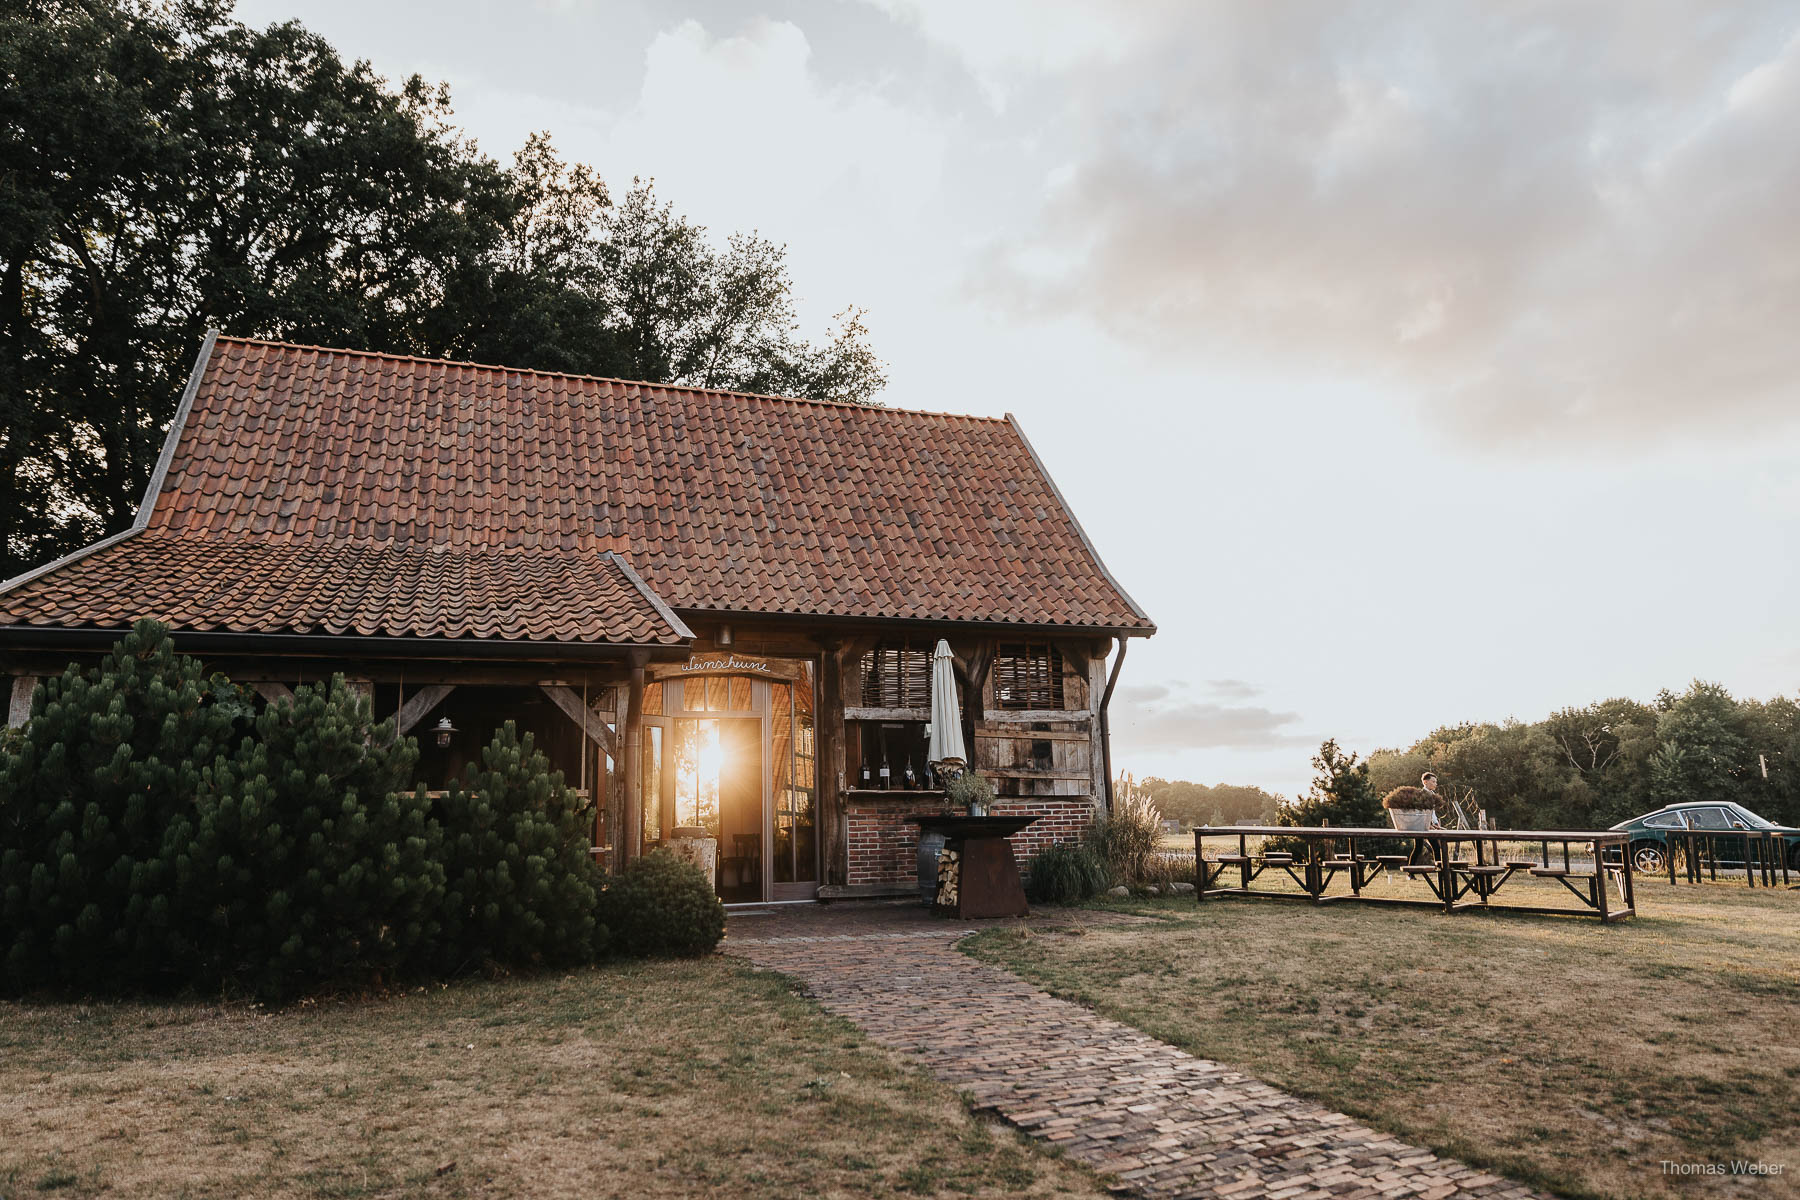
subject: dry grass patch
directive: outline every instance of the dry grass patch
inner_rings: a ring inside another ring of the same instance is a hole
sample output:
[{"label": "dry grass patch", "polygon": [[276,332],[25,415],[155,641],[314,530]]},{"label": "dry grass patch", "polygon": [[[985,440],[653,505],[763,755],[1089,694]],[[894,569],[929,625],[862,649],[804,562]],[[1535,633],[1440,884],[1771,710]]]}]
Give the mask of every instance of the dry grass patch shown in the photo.
[{"label": "dry grass patch", "polygon": [[371,1002],[319,1004],[270,1013],[255,1008],[168,1004],[0,1005],[0,1196],[315,1197],[434,1196],[834,1196],[1099,1194],[1091,1174],[969,1114],[954,1094],[801,998],[778,976],[713,959],[606,967],[535,980],[470,983]]},{"label": "dry grass patch", "polygon": [[[1573,1195],[1605,1197],[1743,1196],[1774,1200],[1800,1194],[1800,892],[1711,885],[1679,888],[1640,882],[1637,919],[1609,928],[1592,919],[1307,905],[1255,900],[1167,900],[1130,906],[1169,918],[1158,925],[1095,926],[1082,938],[1048,938],[1008,930],[965,942],[974,953],[1198,1055],[1223,1062],[1438,1150]],[[1715,1162],[1737,1159],[1786,1164],[1777,1177],[1669,1177],[1660,1161]]]}]

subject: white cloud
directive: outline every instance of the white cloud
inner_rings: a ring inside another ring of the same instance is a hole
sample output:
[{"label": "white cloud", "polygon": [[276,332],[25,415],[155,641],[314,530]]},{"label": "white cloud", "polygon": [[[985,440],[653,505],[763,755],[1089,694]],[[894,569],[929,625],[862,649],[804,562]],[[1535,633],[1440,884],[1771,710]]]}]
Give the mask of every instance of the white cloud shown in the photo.
[{"label": "white cloud", "polygon": [[1022,312],[1087,314],[1152,354],[1193,361],[1280,357],[1383,379],[1418,398],[1432,418],[1481,442],[1579,440],[1585,450],[1680,430],[1758,436],[1800,414],[1800,233],[1791,216],[1800,187],[1800,19],[1771,6],[1720,13],[1660,4],[1619,8],[1445,4],[1378,9],[1293,4],[1192,7],[1167,15],[1161,32],[1106,68],[1088,62],[1059,80],[1071,131],[1070,161],[1032,223],[998,243],[983,286]]}]

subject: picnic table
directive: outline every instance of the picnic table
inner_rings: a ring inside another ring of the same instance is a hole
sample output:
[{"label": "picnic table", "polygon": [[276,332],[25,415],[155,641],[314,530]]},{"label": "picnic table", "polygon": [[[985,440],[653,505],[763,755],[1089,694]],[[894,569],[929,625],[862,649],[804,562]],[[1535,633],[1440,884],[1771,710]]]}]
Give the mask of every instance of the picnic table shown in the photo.
[{"label": "picnic table", "polygon": [[[1622,831],[1399,830],[1371,827],[1202,826],[1195,829],[1197,902],[1220,897],[1244,896],[1309,900],[1312,904],[1359,903],[1441,908],[1444,912],[1491,907],[1490,901],[1516,875],[1556,881],[1582,904],[1580,908],[1503,904],[1505,911],[1595,915],[1607,924],[1635,915],[1633,875],[1627,856],[1629,834]],[[1432,899],[1365,895],[1365,889],[1376,874],[1391,870],[1426,886]],[[1251,837],[1299,840],[1302,852],[1266,852],[1250,846]],[[1272,873],[1299,884],[1299,892],[1252,887],[1256,879]],[[1500,843],[1535,844],[1540,851],[1531,858],[1501,856]],[[1415,854],[1367,854],[1374,843],[1411,843]],[[1234,840],[1236,851],[1207,855],[1208,839]],[[1412,861],[1420,844],[1431,847],[1433,862]],[[1619,904],[1611,903],[1607,886],[1609,875],[1620,885]],[[1588,860],[1570,855],[1572,846],[1589,847]],[[1235,872],[1237,887],[1224,883]]]}]

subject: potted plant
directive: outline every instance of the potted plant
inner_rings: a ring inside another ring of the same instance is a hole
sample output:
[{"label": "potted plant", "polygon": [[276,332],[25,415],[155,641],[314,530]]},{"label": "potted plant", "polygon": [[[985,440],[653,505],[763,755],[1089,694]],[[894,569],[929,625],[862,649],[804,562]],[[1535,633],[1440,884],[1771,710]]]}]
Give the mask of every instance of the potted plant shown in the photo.
[{"label": "potted plant", "polygon": [[1432,829],[1437,823],[1437,797],[1422,787],[1402,786],[1392,790],[1382,800],[1383,808],[1387,811],[1393,828],[1404,831],[1422,831]]},{"label": "potted plant", "polygon": [[996,797],[993,789],[986,779],[969,770],[948,781],[946,788],[946,797],[953,808],[962,808],[971,816],[986,816]]}]

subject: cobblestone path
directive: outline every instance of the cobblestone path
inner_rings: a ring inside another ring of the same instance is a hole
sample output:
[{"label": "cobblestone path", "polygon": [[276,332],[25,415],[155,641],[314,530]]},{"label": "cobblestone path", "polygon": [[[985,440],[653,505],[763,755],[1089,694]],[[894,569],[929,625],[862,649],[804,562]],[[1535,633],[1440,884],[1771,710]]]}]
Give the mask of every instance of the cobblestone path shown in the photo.
[{"label": "cobblestone path", "polygon": [[[1545,1195],[1373,1130],[1352,1119],[1058,999],[1001,969],[979,963],[954,948],[977,925],[933,919],[915,904],[790,909],[731,918],[724,950],[796,978],[822,1006],[858,1024],[874,1041],[920,1058],[936,1076],[970,1095],[976,1105],[1119,1180],[1128,1193],[1154,1197],[1227,1197],[1233,1200],[1358,1200],[1369,1197],[1513,1199]],[[1079,919],[1131,919],[1083,913]]]}]

